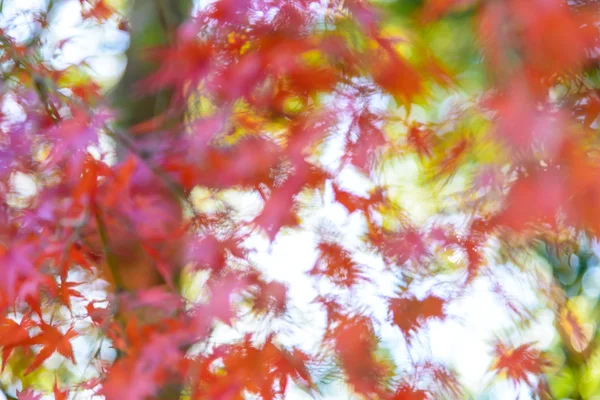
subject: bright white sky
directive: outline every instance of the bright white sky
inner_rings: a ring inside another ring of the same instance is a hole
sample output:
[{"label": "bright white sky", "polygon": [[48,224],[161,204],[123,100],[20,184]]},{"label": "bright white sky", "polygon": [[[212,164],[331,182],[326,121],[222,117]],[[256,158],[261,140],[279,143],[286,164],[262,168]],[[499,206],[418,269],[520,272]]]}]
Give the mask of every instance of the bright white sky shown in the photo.
[{"label": "bright white sky", "polygon": [[[333,203],[329,192],[324,200],[325,206],[306,218],[304,231],[289,231],[279,235],[271,247],[264,238],[253,238],[258,250],[253,259],[265,268],[270,278],[288,283],[294,308],[298,310],[298,318],[303,318],[304,323],[286,339],[310,350],[317,343],[324,322],[317,307],[310,304],[317,292],[304,273],[313,266],[315,259],[315,236],[310,229],[320,223],[326,223],[334,226],[345,235],[344,243],[350,248],[357,243],[356,234],[361,230],[361,220],[355,215],[350,218],[342,207]],[[429,349],[436,357],[447,362],[459,372],[462,382],[477,397],[490,383],[492,376],[488,372],[491,361],[492,342],[495,334],[510,328],[510,319],[505,309],[491,292],[489,285],[485,280],[476,280],[470,294],[452,304],[448,309],[449,319],[442,323],[432,323],[429,330]],[[70,0],[63,8],[59,17],[61,23],[53,25],[55,40],[74,37],[64,48],[62,56],[56,62],[67,64],[86,59],[101,81],[117,79],[125,64],[122,54],[126,45],[126,36],[112,27],[90,29],[79,27],[79,0]],[[378,286],[358,292],[361,301],[371,306],[378,318],[385,319],[385,306],[379,295],[391,295],[394,289],[393,282],[382,275],[382,279],[376,279]],[[554,338],[553,317],[550,313],[542,318],[543,323],[528,336],[523,338],[523,342],[537,341],[542,348],[549,346]],[[45,0],[18,0],[5,2],[4,14],[0,16],[0,25],[4,25],[21,11],[42,6]],[[531,398],[526,390],[516,390],[507,382],[496,384],[489,399]],[[389,347],[395,348],[398,361],[406,358],[404,344],[397,330],[384,326],[381,335]],[[529,297],[535,302],[535,297],[519,277],[505,274],[503,282],[515,296],[521,299]],[[334,389],[325,395],[326,400],[348,399],[348,395],[342,388]],[[291,390],[287,396],[289,400],[307,400],[307,395],[298,390]],[[348,188],[360,187],[362,182],[349,174],[345,182]],[[89,353],[89,344],[79,340],[76,352]],[[367,260],[377,269],[378,260]]]}]

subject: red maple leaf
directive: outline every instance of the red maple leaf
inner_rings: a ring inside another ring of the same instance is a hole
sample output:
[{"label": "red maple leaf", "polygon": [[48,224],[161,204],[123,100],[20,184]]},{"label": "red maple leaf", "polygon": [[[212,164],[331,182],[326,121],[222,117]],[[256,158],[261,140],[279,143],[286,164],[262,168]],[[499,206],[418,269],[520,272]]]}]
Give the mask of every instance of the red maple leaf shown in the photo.
[{"label": "red maple leaf", "polygon": [[326,334],[326,340],[331,341],[344,371],[349,385],[357,392],[366,396],[384,397],[386,393],[383,383],[385,377],[389,372],[387,366],[381,363],[375,358],[374,353],[377,346],[377,339],[370,319],[363,316],[343,316],[332,330]]},{"label": "red maple leaf", "polygon": [[61,283],[54,288],[56,297],[60,300],[61,304],[65,305],[70,311],[71,307],[71,302],[72,298],[83,298],[82,294],[78,291],[72,288],[82,285],[81,283],[75,282],[67,282],[63,280]]},{"label": "red maple leaf", "polygon": [[285,312],[287,305],[287,286],[280,282],[272,281],[267,283],[260,281],[254,291],[254,296],[252,309],[254,313],[261,314],[269,312],[273,312],[276,315],[280,315]]},{"label": "red maple leaf", "polygon": [[430,398],[429,393],[423,390],[417,389],[408,384],[404,383],[399,386],[396,390],[394,394],[390,398],[390,400],[426,400]]},{"label": "red maple leaf", "polygon": [[[82,12],[82,19],[94,19],[100,22],[106,21],[108,19],[115,13],[114,9],[107,4],[105,0],[96,0],[92,7]],[[84,0],[79,0],[83,4]]]},{"label": "red maple leaf", "polygon": [[10,356],[15,349],[23,347],[30,339],[29,332],[28,330],[34,326],[33,322],[28,318],[23,318],[20,323],[19,323],[14,320],[9,318],[5,318],[0,325],[0,347],[2,347],[2,372],[6,366]]},{"label": "red maple leaf", "polygon": [[534,171],[518,179],[511,188],[505,201],[505,207],[494,219],[492,223],[519,231],[523,231],[528,227],[542,223],[553,225],[556,223],[556,214],[565,203],[567,194],[564,187],[562,174],[554,168],[546,171]]},{"label": "red maple leaf", "polygon": [[383,252],[383,254],[388,261],[401,265],[409,261],[420,261],[429,255],[429,251],[427,247],[427,243],[423,234],[415,229],[410,227],[400,232],[384,232],[379,229],[373,229],[369,234],[370,241],[379,249]]},{"label": "red maple leaf", "polygon": [[521,345],[516,348],[512,348],[498,341],[495,348],[496,359],[492,368],[497,372],[506,373],[509,379],[515,384],[522,383],[531,384],[531,377],[542,374],[544,368],[550,365],[548,360],[539,350],[535,349],[531,343]]},{"label": "red maple leaf", "polygon": [[380,38],[375,38],[383,50],[376,57],[378,61],[374,66],[374,70],[372,72],[374,81],[384,89],[395,97],[400,104],[406,104],[411,102],[415,96],[421,92],[422,88],[421,75],[407,63],[397,51],[390,40]]},{"label": "red maple leaf", "polygon": [[347,209],[349,213],[352,213],[359,210],[365,212],[366,212],[371,203],[370,199],[366,198],[360,197],[349,192],[345,191],[341,189],[334,183],[333,188],[335,200],[341,204]]},{"label": "red maple leaf", "polygon": [[418,330],[422,328],[427,322],[433,319],[443,320],[446,316],[444,311],[445,301],[441,298],[434,295],[427,295],[424,299],[420,300],[414,297],[405,297],[393,298],[389,300],[389,314],[394,324],[398,326],[407,339]]},{"label": "red maple leaf", "polygon": [[245,257],[246,251],[240,245],[241,239],[232,238],[220,239],[213,235],[208,235],[195,242],[191,242],[188,248],[188,260],[193,263],[195,268],[202,269],[206,268],[218,273],[226,267],[226,262],[230,254],[241,259]]},{"label": "red maple leaf", "polygon": [[350,252],[345,249],[337,243],[329,242],[322,242],[317,245],[319,255],[313,269],[308,273],[312,275],[320,275],[328,278],[337,285],[345,287],[351,287],[360,282],[368,282],[369,280],[362,272],[360,265],[353,260]]},{"label": "red maple leaf", "polygon": [[354,119],[351,129],[357,130],[358,137],[355,141],[347,143],[344,159],[363,171],[368,172],[372,167],[376,159],[378,149],[387,143],[386,137],[378,125],[381,121],[381,116],[367,110],[363,110]]},{"label": "red maple leaf", "polygon": [[53,388],[54,400],[68,400],[69,396],[69,391],[67,390],[61,390],[58,384],[58,380],[56,378],[55,381]]},{"label": "red maple leaf", "polygon": [[232,298],[234,294],[239,293],[246,289],[248,285],[248,280],[241,276],[231,273],[222,277],[218,277],[209,282],[209,288],[211,295],[208,304],[198,306],[195,311],[196,321],[200,326],[213,319],[218,319],[227,324],[231,325],[236,315],[233,309]]},{"label": "red maple leaf", "polygon": [[160,68],[154,73],[139,82],[138,87],[140,94],[144,94],[153,92],[168,88],[173,88],[177,90],[179,95],[183,95],[184,87],[188,84],[197,84],[209,71],[211,58],[213,54],[213,50],[211,45],[196,38],[180,35],[176,43],[172,46],[161,48],[151,50],[148,55],[150,59],[160,61]]},{"label": "red maple leaf", "polygon": [[30,365],[25,372],[26,375],[30,373],[37,368],[55,352],[57,352],[75,363],[73,351],[70,340],[79,334],[71,327],[63,334],[57,326],[53,326],[43,322],[39,325],[41,332],[26,341],[26,345],[41,345],[42,349],[37,354],[34,360]]},{"label": "red maple leaf", "polygon": [[434,133],[430,130],[425,127],[421,124],[412,124],[408,129],[407,140],[408,144],[416,150],[419,157],[431,157],[433,153]]}]

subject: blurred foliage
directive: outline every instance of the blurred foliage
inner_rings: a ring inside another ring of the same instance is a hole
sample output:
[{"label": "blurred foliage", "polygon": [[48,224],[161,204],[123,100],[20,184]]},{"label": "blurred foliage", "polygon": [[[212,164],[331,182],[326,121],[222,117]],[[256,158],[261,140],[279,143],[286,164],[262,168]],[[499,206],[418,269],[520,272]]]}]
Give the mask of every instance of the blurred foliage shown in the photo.
[{"label": "blurred foliage", "polygon": [[[266,325],[288,313],[286,285],[264,279],[241,243],[257,231],[273,242],[281,229],[300,227],[328,196],[350,215],[361,213],[361,251],[380,258],[400,284],[386,308],[388,324],[399,329],[410,360],[406,372],[396,358],[394,343],[382,343],[369,313],[340,306],[338,299],[320,298],[327,312],[323,352],[309,362],[302,351],[293,357],[268,334],[266,352],[246,340],[225,346],[182,343],[174,352],[167,334],[159,344],[142,342],[161,356],[177,354],[185,371],[189,349],[219,348],[219,365],[199,351],[197,386],[208,393],[226,394],[224,378],[233,376],[240,397],[246,387],[272,395],[289,375],[304,392],[356,392],[371,398],[493,398],[497,376],[540,398],[593,398],[600,395],[600,266],[596,238],[600,225],[596,210],[598,195],[597,133],[599,72],[597,60],[584,60],[577,44],[582,24],[559,6],[548,16],[526,2],[403,0],[369,2],[328,2],[316,24],[293,7],[267,8],[238,21],[254,4],[224,0],[203,20],[187,20],[193,6],[191,0],[79,1],[83,25],[110,27],[129,36],[124,74],[105,99],[87,62],[53,70],[42,33],[59,2],[49,1],[22,30],[22,41],[3,36],[2,53],[6,88],[19,90],[19,109],[39,99],[41,107],[34,120],[42,132],[60,136],[33,140],[35,158],[19,172],[41,188],[63,182],[67,197],[96,217],[57,230],[57,242],[70,244],[69,228],[112,277],[115,297],[172,283],[184,303],[223,321],[213,325],[225,329],[240,310]],[[464,295],[476,279],[487,279],[511,316],[511,329],[496,345],[488,387],[476,394],[460,387],[454,368],[410,357],[415,334],[430,320],[445,320],[447,304]],[[118,350],[115,363],[97,348],[83,371],[76,375],[63,359],[43,358],[44,365],[29,372],[36,352],[15,349],[1,378],[9,384],[51,393],[56,381],[72,386],[95,376],[87,367],[95,360],[114,367],[112,385],[123,390],[125,379],[145,352]],[[319,259],[309,274],[336,295],[348,290],[348,304],[364,286],[377,286],[342,240],[330,240],[324,228],[316,242]],[[137,317],[162,318],[156,310],[171,300],[165,290],[136,316],[114,311],[115,344],[154,339],[153,335],[137,335]],[[160,356],[150,362],[162,384],[155,398],[201,398],[183,390],[190,377],[183,373],[173,382]],[[523,341],[528,330],[534,329],[543,310],[552,313],[555,333],[551,346],[541,349]],[[534,307],[504,294],[501,273],[516,274],[539,296]],[[63,287],[55,309],[48,306],[36,317],[72,323],[71,299]],[[139,191],[129,221],[111,220],[129,185]],[[104,163],[101,143],[73,140],[91,133],[116,142],[116,159]],[[349,170],[366,189],[363,196],[344,190],[340,175]],[[183,259],[181,232],[189,228],[197,242],[184,249],[200,260]],[[120,112],[113,131],[102,122],[105,102]],[[86,315],[96,325],[79,333],[95,339],[96,331],[108,332],[100,315]],[[127,223],[139,227],[155,246],[166,245],[165,256],[126,229]],[[414,296],[434,279],[447,297]],[[328,164],[322,162],[335,139],[340,139],[342,156]],[[119,279],[115,261],[134,269],[127,288]],[[169,323],[148,325],[150,330],[172,329],[178,336],[181,320],[165,318]],[[7,205],[25,216],[33,200],[18,199]],[[273,26],[256,22],[271,12],[286,18]],[[244,209],[246,196],[252,196],[264,207],[257,213]],[[48,170],[60,148],[68,162]],[[98,188],[109,205],[107,215],[100,215]],[[96,156],[74,164],[71,155],[89,152]],[[277,370],[267,364],[274,360],[288,368],[274,381]],[[177,227],[171,230],[151,224],[163,218]],[[169,312],[181,316],[190,311],[178,303]],[[172,270],[156,272],[153,256]],[[1,188],[14,186],[15,175],[8,174]],[[98,280],[98,274],[78,271],[82,279]],[[233,292],[242,299],[232,308],[230,296]],[[51,44],[57,54],[68,41]],[[29,299],[19,312],[38,305]],[[123,245],[121,260],[111,248]],[[78,231],[91,227],[91,239]],[[50,287],[59,291],[55,272]],[[40,343],[23,340],[29,350]],[[43,221],[46,211],[32,208]],[[551,178],[562,179],[557,190]],[[305,376],[314,375],[314,388]]]}]

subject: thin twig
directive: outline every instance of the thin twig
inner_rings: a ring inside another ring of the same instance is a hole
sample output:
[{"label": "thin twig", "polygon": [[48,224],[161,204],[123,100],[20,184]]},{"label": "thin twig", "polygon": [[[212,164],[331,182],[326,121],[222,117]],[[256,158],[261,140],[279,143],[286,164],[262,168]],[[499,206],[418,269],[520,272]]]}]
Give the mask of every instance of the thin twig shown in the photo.
[{"label": "thin twig", "polygon": [[118,293],[123,290],[123,287],[119,272],[117,260],[112,251],[109,240],[105,225],[100,213],[100,210],[96,208],[95,212],[96,222],[98,227],[98,231],[102,242],[104,252],[106,257],[106,261],[109,268],[113,282],[115,286],[115,292]]}]

